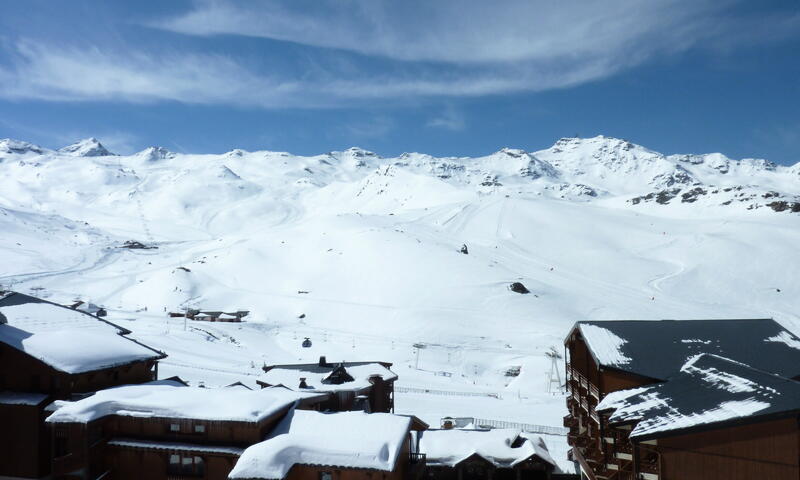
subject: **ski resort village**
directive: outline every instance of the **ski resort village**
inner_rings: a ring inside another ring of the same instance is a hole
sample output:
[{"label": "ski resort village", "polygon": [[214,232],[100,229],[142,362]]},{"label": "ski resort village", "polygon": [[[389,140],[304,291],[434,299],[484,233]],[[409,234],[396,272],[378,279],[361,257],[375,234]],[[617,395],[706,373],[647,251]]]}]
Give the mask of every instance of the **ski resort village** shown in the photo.
[{"label": "ski resort village", "polygon": [[391,158],[356,148],[309,157],[268,151],[186,155],[155,146],[127,157],[114,154],[94,138],[54,151],[20,140],[0,140],[0,479],[485,480],[632,480],[797,479],[800,475],[800,194],[800,165],[782,166],[763,160],[733,160],[719,154],[668,156],[618,138],[562,138],[547,149],[531,152],[507,148],[480,158],[439,158],[414,152]]}]

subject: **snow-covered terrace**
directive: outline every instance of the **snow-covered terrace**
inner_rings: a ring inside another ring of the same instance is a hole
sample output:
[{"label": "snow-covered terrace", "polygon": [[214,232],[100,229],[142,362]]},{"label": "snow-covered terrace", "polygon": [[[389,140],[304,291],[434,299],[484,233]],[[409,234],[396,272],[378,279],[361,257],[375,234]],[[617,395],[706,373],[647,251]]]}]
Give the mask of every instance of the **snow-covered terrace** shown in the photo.
[{"label": "snow-covered terrace", "polygon": [[83,373],[145,360],[163,358],[164,354],[123,336],[128,332],[115,325],[83,312],[18,293],[11,293],[0,296],[0,341],[29,355],[61,371],[72,374]]},{"label": "snow-covered terrace", "polygon": [[672,432],[717,424],[724,424],[762,416],[779,417],[783,415],[796,415],[800,408],[800,383],[756,369],[735,361],[711,354],[702,354],[692,358],[684,364],[680,371],[664,383],[616,392],[608,395],[596,407],[597,412],[611,411],[610,424],[636,423],[629,437],[643,440],[657,437],[666,432]]},{"label": "snow-covered terrace", "polygon": [[476,455],[499,468],[510,468],[535,456],[552,465],[556,465],[544,443],[540,438],[529,438],[521,437],[519,430],[509,429],[475,430],[447,429],[449,430],[429,430],[418,433],[420,442],[419,446],[420,452],[425,454],[427,465],[453,467],[472,456]]},{"label": "snow-covered terrace", "polygon": [[277,426],[268,439],[246,449],[229,475],[230,479],[283,479],[294,465],[328,466],[340,468],[367,469],[389,472],[394,470],[411,426],[411,417],[380,413],[367,414],[363,412],[322,413],[314,411],[294,410]]},{"label": "snow-covered terrace", "polygon": [[[360,391],[371,387],[370,377],[379,376],[385,381],[395,381],[398,376],[383,364],[378,362],[353,362],[344,364],[347,373],[352,377],[353,381],[338,384],[330,383],[326,380],[337,365],[320,366],[315,364],[299,365],[276,365],[259,377],[259,381],[269,385],[282,385],[293,390],[331,392],[346,390]],[[307,388],[299,388],[300,378],[305,378]]]},{"label": "snow-covered terrace", "polygon": [[160,381],[145,384],[124,386],[102,390],[91,396],[75,402],[56,401],[57,410],[46,420],[51,423],[88,423],[97,419],[113,415],[119,416],[220,421],[257,422],[280,413],[299,401],[326,397],[310,393],[296,392],[280,387],[255,390],[223,388],[217,389],[189,387],[173,382]]}]

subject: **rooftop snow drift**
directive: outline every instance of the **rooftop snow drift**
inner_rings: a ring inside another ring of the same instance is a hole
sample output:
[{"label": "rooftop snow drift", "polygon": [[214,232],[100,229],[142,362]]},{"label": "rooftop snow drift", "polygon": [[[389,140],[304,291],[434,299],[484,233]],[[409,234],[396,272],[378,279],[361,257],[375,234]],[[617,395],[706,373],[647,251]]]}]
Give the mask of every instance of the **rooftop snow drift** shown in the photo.
[{"label": "rooftop snow drift", "polygon": [[313,411],[293,410],[276,428],[267,440],[247,448],[230,474],[231,479],[283,479],[294,465],[316,465],[346,468],[372,469],[386,472],[393,471],[410,429],[411,418],[382,413],[368,414],[361,412],[321,413]]}]

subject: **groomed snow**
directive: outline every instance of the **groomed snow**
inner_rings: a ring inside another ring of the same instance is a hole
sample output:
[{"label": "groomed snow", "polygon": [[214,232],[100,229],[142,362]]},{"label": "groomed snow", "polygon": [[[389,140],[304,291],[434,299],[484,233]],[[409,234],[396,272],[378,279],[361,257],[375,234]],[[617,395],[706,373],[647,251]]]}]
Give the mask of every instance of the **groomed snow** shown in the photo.
[{"label": "groomed snow", "polygon": [[389,472],[394,470],[399,456],[409,438],[410,418],[382,413],[367,414],[363,412],[322,413],[314,411],[293,410],[270,435],[268,439],[246,449],[229,475],[231,479],[283,479],[294,465],[313,465],[377,470]]},{"label": "groomed snow", "polygon": [[160,358],[160,354],[121,335],[119,329],[89,315],[67,308],[47,303],[25,303],[23,304],[0,307],[0,312],[6,319],[5,324],[0,324],[0,341],[40,360],[56,369],[72,374],[87,372],[149,359]]},{"label": "groomed snow", "polygon": [[596,357],[600,364],[610,366],[628,364],[632,360],[621,352],[621,347],[628,341],[621,338],[609,330],[595,325],[587,324],[580,324],[579,328],[591,351]]},{"label": "groomed snow", "polygon": [[102,390],[91,396],[75,402],[58,402],[59,407],[46,421],[52,423],[87,423],[100,418],[112,415],[139,417],[148,417],[224,421],[258,422],[292,406],[298,400],[315,397],[319,395],[295,392],[279,387],[256,390],[236,389],[220,389],[179,386],[175,384],[152,383],[148,384],[125,386]]},{"label": "groomed snow", "polygon": [[[348,374],[353,377],[353,381],[340,384],[328,384],[321,382],[329,375],[331,370],[321,372],[292,368],[275,367],[259,377],[260,380],[271,385],[281,385],[294,390],[307,391],[332,392],[343,390],[361,390],[372,386],[368,379],[376,374],[386,381],[396,380],[398,376],[393,372],[379,363],[369,363],[362,365],[354,365],[345,367]],[[299,389],[300,378],[306,378],[307,389]]]},{"label": "groomed snow", "polygon": [[420,441],[419,451],[426,455],[426,461],[428,465],[453,467],[473,455],[478,455],[497,467],[511,467],[530,458],[534,455],[540,456],[544,461],[555,465],[541,439],[534,440],[525,438],[521,445],[517,447],[511,446],[520,436],[520,431],[512,429],[474,430],[450,429],[448,430],[429,430],[418,433]]},{"label": "groomed snow", "polygon": [[[479,158],[438,158],[416,152],[389,159],[358,149],[307,156],[265,151],[189,155],[156,148],[131,156],[77,158],[15,142],[0,142],[0,284],[65,304],[78,297],[106,307],[110,320],[134,332],[131,336],[170,355],[158,365],[161,377],[177,375],[195,385],[223,386],[239,380],[253,386],[263,364],[315,362],[321,354],[336,359],[389,361],[400,377],[395,394],[396,411],[416,415],[434,426],[446,415],[559,426],[566,411],[564,397],[547,392],[550,346],[559,347],[576,320],[773,317],[788,329],[800,333],[800,277],[788,265],[800,263],[800,215],[763,207],[767,188],[789,196],[800,194],[800,166],[765,169],[757,163],[731,161],[720,154],[668,157],[614,138],[561,139],[550,148],[534,153],[507,149]],[[684,204],[680,195],[664,206],[652,201],[633,205],[630,197],[656,192],[679,166],[704,183],[710,194]],[[246,323],[236,324],[190,322],[165,316],[166,312],[214,306],[251,310]],[[118,247],[127,240],[138,240],[159,249],[133,250]],[[533,294],[521,296],[507,289],[514,280],[524,283]],[[565,437],[550,449],[566,464]],[[457,397],[423,392],[427,390],[474,394]],[[507,377],[504,372],[521,366],[519,377]],[[300,346],[306,335],[314,340],[311,349]],[[469,255],[457,252],[466,243]]]}]

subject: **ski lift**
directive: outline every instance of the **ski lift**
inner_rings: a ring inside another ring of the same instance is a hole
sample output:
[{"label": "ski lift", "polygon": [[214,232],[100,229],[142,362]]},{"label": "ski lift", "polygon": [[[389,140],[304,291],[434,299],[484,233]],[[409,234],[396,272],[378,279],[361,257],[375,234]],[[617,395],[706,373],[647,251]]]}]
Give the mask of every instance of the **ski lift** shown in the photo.
[{"label": "ski lift", "polygon": [[306,337],[302,343],[302,347],[305,348],[310,348],[312,345],[310,338]]}]

